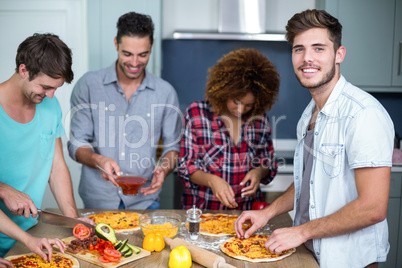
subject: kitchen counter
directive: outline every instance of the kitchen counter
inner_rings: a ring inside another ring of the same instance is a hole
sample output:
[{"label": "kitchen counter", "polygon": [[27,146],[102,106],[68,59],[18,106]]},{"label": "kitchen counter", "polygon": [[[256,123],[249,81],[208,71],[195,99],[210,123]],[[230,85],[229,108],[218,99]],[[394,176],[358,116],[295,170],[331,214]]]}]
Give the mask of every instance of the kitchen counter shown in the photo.
[{"label": "kitchen counter", "polygon": [[[237,260],[226,255],[218,249],[209,248],[207,249],[225,258],[226,262],[239,268],[254,268],[271,267],[282,268],[301,267],[310,268],[319,267],[316,261],[310,252],[302,245],[297,248],[295,253],[288,257],[279,261],[267,263],[254,263]],[[168,267],[170,249],[168,246],[160,252],[154,252],[149,256],[135,261],[119,267]],[[64,238],[72,236],[72,229],[49,225],[40,222],[35,226],[27,231],[34,236],[40,237],[59,238]],[[263,230],[271,230],[279,228],[292,226],[292,220],[288,214],[284,214],[272,219]],[[142,247],[143,238],[140,230],[132,233],[124,234],[117,234],[118,239],[123,239],[128,238],[132,244]],[[6,256],[28,253],[29,251],[22,243],[17,242],[12,249],[8,252]],[[200,235],[199,239],[194,243],[199,246],[203,246],[202,239],[224,239],[222,238],[213,238]],[[80,263],[80,268],[98,267],[82,260],[78,259]],[[180,228],[179,237],[188,241],[188,235],[184,228]],[[162,211],[174,212],[183,216],[183,221],[185,218],[186,210],[157,210]],[[106,210],[96,210],[80,209],[79,212],[84,215],[89,212],[101,212]],[[225,213],[237,215],[242,211],[232,210],[234,211],[224,211]],[[151,210],[129,210],[140,213],[147,213],[152,212]],[[204,267],[193,261],[192,268],[200,267]],[[203,213],[222,213],[222,211],[203,211]],[[46,209],[53,212],[60,213],[59,209]],[[210,246],[209,242],[205,244]]]}]

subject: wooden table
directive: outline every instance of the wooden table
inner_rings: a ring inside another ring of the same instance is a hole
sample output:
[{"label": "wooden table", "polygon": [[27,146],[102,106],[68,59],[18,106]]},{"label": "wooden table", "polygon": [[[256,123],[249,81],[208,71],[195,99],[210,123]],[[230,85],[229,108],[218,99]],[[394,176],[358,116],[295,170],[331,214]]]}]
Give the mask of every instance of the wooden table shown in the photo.
[{"label": "wooden table", "polygon": [[[226,262],[238,268],[260,268],[264,267],[281,268],[292,268],[297,267],[304,268],[310,268],[319,267],[316,261],[310,252],[302,245],[297,248],[295,253],[284,259],[276,262],[266,263],[253,263],[237,260],[226,255],[218,250],[212,249],[211,251],[225,258]],[[150,256],[119,267],[168,267],[170,249],[168,246],[160,252],[153,252]],[[72,236],[72,229],[50,225],[41,222],[27,231],[34,236],[40,237],[59,238],[63,238]],[[288,227],[292,225],[292,221],[289,215],[286,214],[273,218],[269,223],[270,231],[282,227]],[[117,238],[121,240],[128,238],[130,243],[142,247],[143,238],[141,231],[137,231],[130,234],[117,234]],[[22,243],[17,242],[12,249],[8,252],[6,256],[28,253],[29,249],[25,247]],[[79,212],[83,215],[90,212],[101,212],[105,210],[91,209],[80,209]],[[157,210],[162,211],[174,212],[183,216],[183,220],[185,220],[186,210]],[[79,259],[81,268],[94,267],[99,267]],[[128,210],[140,213],[148,213],[153,212],[150,210]],[[224,211],[229,214],[239,215],[242,211]],[[185,231],[181,231],[177,237],[183,237],[187,235]],[[203,213],[222,213],[222,211],[203,211]],[[194,261],[192,267],[204,267]],[[53,212],[60,213],[59,209],[45,209]],[[203,242],[204,236],[200,236],[196,242]],[[212,239],[209,237],[206,239]]]}]

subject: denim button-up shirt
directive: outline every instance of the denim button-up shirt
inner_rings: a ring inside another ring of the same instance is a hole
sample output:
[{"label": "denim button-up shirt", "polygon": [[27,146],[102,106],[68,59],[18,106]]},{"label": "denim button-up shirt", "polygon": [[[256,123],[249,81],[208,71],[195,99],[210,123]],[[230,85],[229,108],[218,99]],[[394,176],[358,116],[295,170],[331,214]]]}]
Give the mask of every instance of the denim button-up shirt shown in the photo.
[{"label": "denim button-up shirt", "polygon": [[[74,88],[71,99],[71,133],[68,147],[70,156],[75,159],[76,150],[82,146],[89,146],[97,153],[116,160],[122,172],[145,177],[149,181],[142,187],[148,187],[151,182],[155,165],[156,151],[159,139],[163,139],[163,154],[169,151],[179,151],[180,147],[181,121],[181,114],[177,95],[173,87],[167,82],[147,72],[142,83],[128,101],[117,79],[115,62],[110,67],[96,71],[86,73],[77,83]],[[86,208],[95,208],[118,209],[121,199],[128,209],[145,209],[157,200],[160,192],[146,196],[126,196],[122,194],[121,190],[108,181],[103,180],[100,171],[83,165],[79,188],[79,192]]]},{"label": "denim button-up shirt", "polygon": [[[309,207],[310,221],[332,214],[358,197],[355,183],[354,168],[392,166],[392,157],[394,133],[393,124],[388,114],[379,102],[370,95],[347,82],[343,76],[341,76],[325,105],[319,113],[316,120],[314,131],[314,159],[310,181],[310,198]],[[314,250],[321,267],[363,267],[371,263],[385,261],[389,249],[387,221],[384,221],[349,234],[327,238],[313,240]],[[303,113],[297,125],[297,137],[298,143],[295,151],[294,164],[295,208],[299,208],[299,203],[303,166],[303,144],[307,129],[315,104],[312,100]],[[300,212],[296,211],[294,222],[295,226],[300,224]]]}]

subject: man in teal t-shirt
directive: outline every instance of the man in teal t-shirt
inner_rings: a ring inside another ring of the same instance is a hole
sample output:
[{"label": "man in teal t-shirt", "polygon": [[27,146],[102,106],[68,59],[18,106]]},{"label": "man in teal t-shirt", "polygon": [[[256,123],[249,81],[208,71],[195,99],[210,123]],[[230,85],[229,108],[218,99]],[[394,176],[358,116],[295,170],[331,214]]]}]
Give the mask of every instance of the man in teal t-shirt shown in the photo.
[{"label": "man in teal t-shirt", "polygon": [[[57,99],[53,97],[56,89],[62,86],[65,82],[70,83],[73,79],[71,50],[55,35],[49,34],[34,34],[19,45],[16,58],[16,71],[8,80],[0,84],[0,209],[25,231],[37,223],[37,208],[41,207],[45,190],[48,183],[63,214],[72,217],[79,217],[73,195],[70,175],[64,159],[61,138],[64,133],[64,129],[61,123],[62,115],[61,109]],[[0,257],[3,257],[16,241],[0,233]]]}]

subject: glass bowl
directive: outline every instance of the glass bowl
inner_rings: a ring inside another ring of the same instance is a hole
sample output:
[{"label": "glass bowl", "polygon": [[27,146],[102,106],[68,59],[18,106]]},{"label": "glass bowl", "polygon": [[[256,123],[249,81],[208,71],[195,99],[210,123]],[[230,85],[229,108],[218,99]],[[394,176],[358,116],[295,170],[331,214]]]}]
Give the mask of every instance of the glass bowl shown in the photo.
[{"label": "glass bowl", "polygon": [[169,212],[152,212],[154,213],[149,213],[141,215],[139,219],[140,226],[143,236],[144,236],[151,232],[157,232],[161,233],[165,237],[172,238],[176,237],[182,220],[182,218],[180,214]]}]

